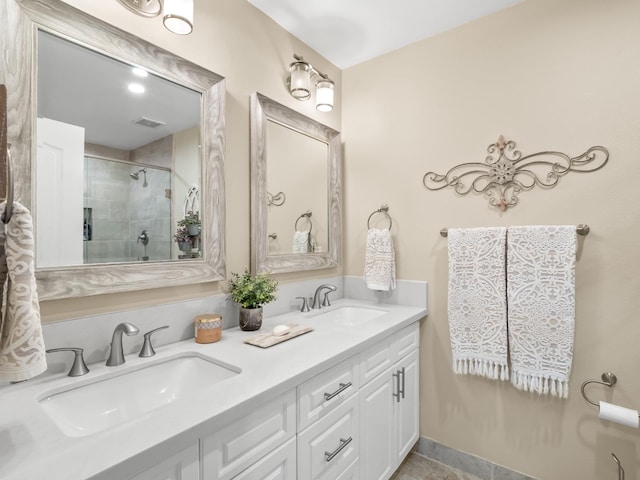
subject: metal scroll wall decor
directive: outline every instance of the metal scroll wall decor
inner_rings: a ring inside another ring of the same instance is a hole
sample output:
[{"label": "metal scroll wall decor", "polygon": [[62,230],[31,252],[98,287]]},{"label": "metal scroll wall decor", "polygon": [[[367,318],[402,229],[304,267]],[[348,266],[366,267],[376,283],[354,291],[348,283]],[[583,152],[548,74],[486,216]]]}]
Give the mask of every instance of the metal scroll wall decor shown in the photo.
[{"label": "metal scroll wall decor", "polygon": [[283,192],[279,192],[275,194],[270,194],[272,193],[267,192],[267,205],[270,206],[281,206],[285,203],[286,197],[284,193]]},{"label": "metal scroll wall decor", "polygon": [[489,145],[487,149],[489,154],[484,163],[478,162],[464,163],[453,167],[443,175],[428,171],[423,178],[423,183],[426,188],[434,191],[452,187],[460,195],[465,195],[472,191],[483,194],[489,199],[489,205],[500,208],[503,212],[508,207],[514,207],[518,202],[519,192],[531,190],[536,185],[545,188],[551,188],[557,185],[561,177],[570,172],[588,173],[599,170],[608,162],[609,152],[604,146],[591,146],[587,151],[575,157],[557,151],[544,151],[522,156],[521,152],[515,149],[515,141],[508,141],[501,135],[496,143]]}]

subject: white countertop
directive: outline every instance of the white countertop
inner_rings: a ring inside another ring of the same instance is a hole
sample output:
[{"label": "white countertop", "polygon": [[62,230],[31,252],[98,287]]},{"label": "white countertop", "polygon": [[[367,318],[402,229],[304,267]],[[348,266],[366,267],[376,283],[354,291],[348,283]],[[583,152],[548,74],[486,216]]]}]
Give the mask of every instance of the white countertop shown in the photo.
[{"label": "white countertop", "polygon": [[[107,367],[103,363],[90,365],[90,374],[72,379],[64,374],[49,375],[20,384],[0,388],[0,480],[83,480],[89,478],[113,479],[121,471],[127,471],[125,461],[139,454],[151,463],[164,457],[163,449],[150,450],[161,443],[173,452],[192,444],[201,436],[210,435],[218,427],[246,413],[343,360],[369,347],[406,326],[426,316],[427,310],[419,307],[379,304],[344,299],[335,301],[334,306],[307,313],[294,312],[264,319],[262,330],[245,333],[237,328],[224,330],[221,341],[211,344],[197,344],[192,339],[156,348],[156,357],[140,358],[136,355],[127,355],[125,366]],[[180,400],[141,416],[135,420],[92,435],[81,437],[67,437],[45,413],[37,400],[45,392],[103,376],[107,373],[162,359],[185,352],[194,352],[240,368],[241,373],[212,386],[204,386],[202,392],[192,398]],[[356,305],[387,310],[385,314],[356,327],[340,325],[325,321],[318,315],[344,305]],[[266,349],[244,344],[245,339],[270,330],[276,325],[292,323],[311,326],[313,331]]]}]

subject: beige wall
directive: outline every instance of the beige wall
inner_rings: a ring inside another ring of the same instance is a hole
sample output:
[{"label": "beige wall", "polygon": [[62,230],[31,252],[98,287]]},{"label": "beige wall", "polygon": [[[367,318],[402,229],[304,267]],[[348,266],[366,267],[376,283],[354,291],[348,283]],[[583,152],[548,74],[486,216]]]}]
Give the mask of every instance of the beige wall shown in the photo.
[{"label": "beige wall", "polygon": [[[508,10],[343,71],[343,140],[345,144],[345,274],[361,275],[367,216],[382,203],[388,203],[394,223],[399,278],[428,281],[430,314],[421,332],[421,435],[545,480],[576,479],[589,480],[618,478],[610,453],[615,451],[627,468],[627,478],[640,478],[639,431],[597,420],[597,409],[585,403],[580,394],[580,383],[611,369],[620,379],[613,392],[594,386],[590,395],[634,408],[640,407],[639,347],[640,259],[637,246],[640,235],[640,66],[640,3],[634,0],[530,0]],[[577,264],[577,328],[569,400],[557,400],[519,392],[509,384],[453,374],[447,318],[447,241],[438,234],[442,227],[458,227],[588,223],[592,230],[582,245]],[[598,173],[567,175],[555,189],[523,192],[517,206],[501,214],[478,195],[458,196],[450,190],[431,192],[421,185],[423,174],[431,170],[442,173],[459,162],[483,162],[488,145],[502,133],[525,154],[550,149],[577,155],[593,145],[605,145],[610,151],[610,163]]]},{"label": "beige wall", "polygon": [[[161,19],[148,19],[131,14],[115,0],[64,0],[69,4],[226,77],[226,155],[225,164],[227,215],[227,271],[241,272],[250,263],[249,236],[250,203],[249,186],[250,145],[249,126],[250,94],[257,91],[337,130],[341,130],[341,71],[289,34],[246,1],[234,0],[216,0],[196,1],[194,30],[191,35],[182,37],[171,33],[163,27]],[[77,316],[119,310],[162,302],[204,296],[221,291],[219,284],[203,284],[191,286],[150,290],[114,295],[103,295],[78,299],[42,302],[43,321],[55,321]],[[299,102],[288,94],[284,85],[293,52],[300,54],[336,81],[336,106],[331,113],[318,113],[311,102]],[[336,275],[340,268],[302,274],[279,275],[277,280],[284,281],[295,279]]]}]

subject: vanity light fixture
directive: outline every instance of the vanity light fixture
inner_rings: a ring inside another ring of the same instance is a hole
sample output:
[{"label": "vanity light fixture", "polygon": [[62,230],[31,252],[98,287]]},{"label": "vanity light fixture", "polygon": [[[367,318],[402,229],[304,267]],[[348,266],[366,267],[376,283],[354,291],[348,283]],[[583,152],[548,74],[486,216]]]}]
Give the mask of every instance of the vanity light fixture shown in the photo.
[{"label": "vanity light fixture", "polygon": [[162,14],[163,22],[164,26],[171,32],[181,35],[186,35],[191,33],[193,29],[194,9],[194,0],[118,0],[122,5],[132,12],[145,17],[150,18],[156,17]]},{"label": "vanity light fixture", "polygon": [[193,29],[193,25],[194,9],[193,0],[164,0],[163,17],[164,26],[173,33],[181,35],[186,35],[191,33]]},{"label": "vanity light fixture", "polygon": [[288,86],[290,94],[298,100],[305,101],[311,98],[311,81],[314,76],[319,77],[315,84],[316,106],[317,110],[323,112],[329,112],[333,109],[334,95],[334,83],[327,74],[322,73],[309,63],[305,61],[303,57],[293,53],[295,61],[289,65],[290,75],[288,81]]}]

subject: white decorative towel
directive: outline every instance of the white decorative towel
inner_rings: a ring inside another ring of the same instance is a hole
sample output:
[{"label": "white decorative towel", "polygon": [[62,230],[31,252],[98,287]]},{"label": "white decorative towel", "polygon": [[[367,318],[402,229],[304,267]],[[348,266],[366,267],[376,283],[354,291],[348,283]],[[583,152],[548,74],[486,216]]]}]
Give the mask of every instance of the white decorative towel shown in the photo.
[{"label": "white decorative towel", "polygon": [[509,228],[507,238],[508,327],[512,376],[512,382],[518,389],[566,398],[568,393],[568,382],[572,361],[575,315],[575,284],[576,226],[526,226]]},{"label": "white decorative towel", "polygon": [[509,374],[507,359],[507,323],[505,261],[505,247],[506,227],[492,228],[448,229],[449,268],[448,297],[448,311],[450,335],[453,357],[453,366],[455,373],[478,375],[493,379],[508,380]]},{"label": "white decorative towel", "polygon": [[293,253],[307,253],[311,252],[311,236],[309,231],[295,231],[293,241]]},{"label": "white decorative towel", "polygon": [[364,278],[367,288],[374,290],[385,291],[395,290],[396,284],[395,255],[393,242],[391,232],[387,229],[377,229],[373,228],[368,230],[365,257]]},{"label": "white decorative towel", "polygon": [[[42,334],[34,268],[33,250],[34,244],[32,221],[29,211],[22,205],[14,202],[12,216],[6,226],[0,220],[0,281],[3,286],[0,326],[0,380],[17,382],[29,379],[45,371],[47,367],[44,342]],[[0,218],[5,211],[6,203],[0,204]]]}]

